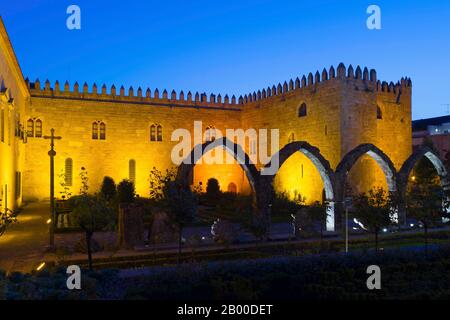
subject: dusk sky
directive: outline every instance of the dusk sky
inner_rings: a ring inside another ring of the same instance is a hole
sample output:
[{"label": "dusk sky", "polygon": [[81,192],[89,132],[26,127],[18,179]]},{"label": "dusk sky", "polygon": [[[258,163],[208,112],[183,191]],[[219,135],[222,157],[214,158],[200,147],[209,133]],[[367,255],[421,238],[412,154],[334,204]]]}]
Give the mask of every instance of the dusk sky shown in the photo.
[{"label": "dusk sky", "polygon": [[[450,101],[450,1],[321,1],[228,0],[224,1],[205,0],[191,1],[90,1],[37,0],[33,1],[1,1],[0,11],[25,77],[36,79],[75,83],[119,85],[156,89],[178,90],[241,95],[282,82],[342,62],[376,69],[380,80],[397,82],[403,76],[411,77],[413,82],[413,119],[445,115]],[[382,30],[370,30],[366,28],[367,7],[372,4],[380,5],[382,12]],[[81,8],[81,30],[68,30],[66,26],[66,8],[74,3]]]}]

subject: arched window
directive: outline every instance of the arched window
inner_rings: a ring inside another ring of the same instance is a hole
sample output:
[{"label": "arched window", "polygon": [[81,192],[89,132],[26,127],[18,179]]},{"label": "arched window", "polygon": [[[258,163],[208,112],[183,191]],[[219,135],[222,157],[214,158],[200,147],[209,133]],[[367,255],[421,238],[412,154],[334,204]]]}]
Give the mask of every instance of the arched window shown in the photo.
[{"label": "arched window", "polygon": [[135,184],[136,176],[136,161],[134,159],[130,159],[132,160],[129,160],[129,180]]},{"label": "arched window", "polygon": [[383,119],[382,112],[381,108],[378,106],[377,107],[377,119]]},{"label": "arched window", "polygon": [[4,142],[5,136],[5,118],[4,109],[2,109],[0,113],[0,127],[1,133],[0,131],[1,138],[1,142]]},{"label": "arched window", "polygon": [[298,110],[298,117],[303,117],[307,116],[307,107],[306,103],[302,103]]},{"label": "arched window", "polygon": [[100,140],[106,140],[106,124],[102,122],[100,124]]},{"label": "arched window", "polygon": [[34,121],[33,119],[29,119],[27,122],[27,136],[30,137],[34,137]]},{"label": "arched window", "polygon": [[98,131],[98,123],[96,122],[95,121],[92,125],[92,139],[97,140],[99,136]]},{"label": "arched window", "polygon": [[38,138],[42,137],[42,121],[39,119],[35,121],[35,137],[39,137]]},{"label": "arched window", "polygon": [[236,194],[237,192],[237,187],[235,183],[231,182],[232,183],[229,183],[227,190],[229,193],[233,193]]},{"label": "arched window", "polygon": [[154,142],[155,140],[156,142],[156,127],[155,125],[151,125],[150,128],[150,141]]},{"label": "arched window", "polygon": [[65,161],[65,172],[64,176],[65,180],[65,186],[69,186],[69,187],[73,185],[73,161],[71,158],[67,158]]},{"label": "arched window", "polygon": [[215,141],[216,137],[216,129],[212,126],[210,126],[206,128],[205,137],[205,142],[210,142]]},{"label": "arched window", "polygon": [[295,142],[295,133],[292,132],[289,136],[288,140],[288,144],[289,143]]},{"label": "arched window", "polygon": [[161,142],[163,140],[162,133],[162,127],[163,126],[159,125],[157,127],[157,141]]}]

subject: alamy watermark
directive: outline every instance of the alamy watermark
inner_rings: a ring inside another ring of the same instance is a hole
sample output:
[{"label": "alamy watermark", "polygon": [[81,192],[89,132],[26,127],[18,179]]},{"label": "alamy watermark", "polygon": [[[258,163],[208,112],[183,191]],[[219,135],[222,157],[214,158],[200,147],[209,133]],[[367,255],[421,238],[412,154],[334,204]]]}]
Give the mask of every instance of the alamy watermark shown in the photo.
[{"label": "alamy watermark", "polygon": [[371,15],[367,18],[366,24],[368,29],[371,30],[381,30],[381,8],[377,5],[370,5],[367,9],[367,14]]},{"label": "alamy watermark", "polygon": [[69,30],[80,30],[81,28],[81,10],[79,6],[77,5],[70,5],[69,7],[68,5],[66,12],[69,16],[68,16],[66,21],[66,25]]}]

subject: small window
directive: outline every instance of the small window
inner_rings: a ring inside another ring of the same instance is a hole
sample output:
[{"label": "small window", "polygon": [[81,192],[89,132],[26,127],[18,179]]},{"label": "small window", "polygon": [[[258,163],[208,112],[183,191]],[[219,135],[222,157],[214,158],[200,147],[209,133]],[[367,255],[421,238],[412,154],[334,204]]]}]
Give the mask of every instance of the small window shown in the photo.
[{"label": "small window", "polygon": [[98,123],[96,122],[95,121],[92,125],[92,139],[97,140],[99,136],[98,133]]},{"label": "small window", "polygon": [[106,140],[106,124],[102,122],[100,124],[100,140]]},{"label": "small window", "polygon": [[328,134],[328,128],[326,124],[325,126],[325,136],[329,135]]},{"label": "small window", "polygon": [[1,138],[1,142],[4,142],[5,140],[5,116],[4,111],[2,108],[0,115],[0,130],[1,130],[0,134]]},{"label": "small window", "polygon": [[162,134],[162,127],[163,126],[159,125],[157,127],[157,140],[158,142],[162,142],[163,139]]},{"label": "small window", "polygon": [[15,195],[16,199],[19,199],[21,196],[21,192],[22,188],[21,183],[22,185],[22,179],[21,172],[16,172],[15,179]]},{"label": "small window", "polygon": [[29,137],[33,137],[34,135],[34,120],[30,119],[27,122],[27,136]]},{"label": "small window", "polygon": [[71,187],[73,184],[73,161],[71,158],[67,158],[65,161],[65,171],[64,175],[65,181],[65,186]]},{"label": "small window", "polygon": [[42,122],[39,118],[37,121],[36,119],[35,126],[35,137],[39,137],[38,138],[42,137]]},{"label": "small window", "polygon": [[156,142],[156,127],[155,125],[151,125],[150,128],[150,141],[154,142],[155,140]]},{"label": "small window", "polygon": [[129,160],[129,180],[135,184],[136,176],[136,161],[134,159],[130,159],[132,160]]},{"label": "small window", "polygon": [[289,135],[288,142],[289,143],[295,142],[295,133],[292,133]]},{"label": "small window", "polygon": [[216,129],[212,126],[210,126],[206,128],[205,137],[205,142],[211,142],[215,141],[216,137]]},{"label": "small window", "polygon": [[378,106],[377,107],[377,119],[383,119],[382,112],[381,108]]},{"label": "small window", "polygon": [[306,117],[307,115],[307,105],[304,103],[302,103],[298,110],[298,117]]}]

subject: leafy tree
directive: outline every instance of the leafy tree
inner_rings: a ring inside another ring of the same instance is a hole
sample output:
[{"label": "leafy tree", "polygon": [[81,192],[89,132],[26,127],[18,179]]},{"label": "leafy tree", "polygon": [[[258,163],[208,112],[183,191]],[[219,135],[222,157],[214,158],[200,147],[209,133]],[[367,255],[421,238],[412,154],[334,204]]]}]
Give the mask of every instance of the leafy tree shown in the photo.
[{"label": "leafy tree", "polygon": [[115,217],[113,212],[108,205],[108,204],[103,198],[98,195],[93,195],[83,194],[77,197],[73,197],[69,200],[73,209],[71,213],[73,219],[80,227],[85,232],[87,249],[89,269],[92,270],[92,254],[91,241],[95,232],[99,231],[103,231],[113,226],[114,225]]},{"label": "leafy tree", "polygon": [[359,220],[370,233],[374,234],[375,238],[375,248],[378,252],[378,238],[382,228],[389,226],[392,222],[393,215],[397,207],[395,203],[396,196],[393,193],[387,194],[383,188],[377,188],[369,191],[368,195],[364,193],[357,196],[353,203],[356,210],[355,214],[355,218]]},{"label": "leafy tree", "polygon": [[424,228],[424,235],[426,250],[428,250],[428,229],[432,226],[441,223],[442,219],[449,217],[448,211],[450,203],[448,199],[449,196],[448,191],[444,191],[440,186],[433,183],[414,183],[407,194],[407,206],[408,214],[422,223]]},{"label": "leafy tree", "polygon": [[[413,170],[414,182],[418,184],[430,184],[439,185],[439,177],[435,168],[431,162],[427,157],[422,157],[415,166]],[[436,151],[433,143],[431,139],[427,138],[423,141],[423,145],[428,147],[435,151]]]},{"label": "leafy tree", "polygon": [[117,189],[118,199],[119,203],[128,204],[133,203],[133,202],[135,198],[135,188],[133,182],[132,182],[128,180],[123,180],[118,184]]},{"label": "leafy tree", "polygon": [[221,192],[220,187],[218,180],[214,178],[210,178],[207,182],[206,193],[206,197],[208,201],[208,203],[212,205],[216,205],[219,201],[221,196]]},{"label": "leafy tree", "polygon": [[182,233],[185,227],[194,221],[197,210],[198,201],[196,196],[189,187],[184,186],[176,180],[176,169],[167,170],[163,173],[155,168],[154,167],[150,174],[150,192],[151,198],[155,201],[156,205],[167,213],[171,224],[177,228],[178,232],[178,262],[180,261],[182,242]]},{"label": "leafy tree", "polygon": [[102,183],[100,192],[103,197],[108,201],[110,201],[114,199],[117,193],[117,188],[113,178],[106,176],[105,176]]}]

